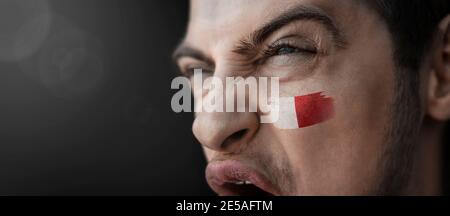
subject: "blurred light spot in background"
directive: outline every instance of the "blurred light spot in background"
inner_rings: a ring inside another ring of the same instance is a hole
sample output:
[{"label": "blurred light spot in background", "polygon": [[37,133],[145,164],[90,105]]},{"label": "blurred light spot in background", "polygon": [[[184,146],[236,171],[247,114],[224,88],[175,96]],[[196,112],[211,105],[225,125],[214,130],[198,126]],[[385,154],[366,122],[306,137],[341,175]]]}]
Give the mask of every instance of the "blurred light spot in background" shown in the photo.
[{"label": "blurred light spot in background", "polygon": [[62,16],[54,14],[54,21],[49,36],[35,56],[20,63],[22,70],[34,80],[48,88],[55,96],[66,99],[75,99],[91,95],[100,88],[101,83],[104,79],[105,65],[104,57],[101,52],[100,41]]},{"label": "blurred light spot in background", "polygon": [[40,47],[47,36],[51,26],[51,13],[48,1],[46,0],[0,0],[0,28],[2,31],[0,35],[0,61],[18,61],[33,55]]},{"label": "blurred light spot in background", "polygon": [[[170,108],[170,101],[173,94],[170,90],[170,83],[175,73],[171,66],[171,52],[183,36],[187,21],[188,1],[163,1],[129,0],[0,0],[0,195],[200,195],[212,195],[203,175],[205,162],[203,154],[191,132],[192,114],[175,114]],[[11,44],[17,41],[15,48],[21,55],[13,54]]]}]

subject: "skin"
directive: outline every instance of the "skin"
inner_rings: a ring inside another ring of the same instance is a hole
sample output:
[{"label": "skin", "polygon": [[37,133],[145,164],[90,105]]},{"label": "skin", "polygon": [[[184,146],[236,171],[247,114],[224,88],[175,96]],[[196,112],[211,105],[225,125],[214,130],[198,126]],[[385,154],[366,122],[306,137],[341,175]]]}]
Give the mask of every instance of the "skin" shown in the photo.
[{"label": "skin", "polygon": [[[280,76],[280,96],[294,96],[322,92],[334,99],[335,115],[328,121],[302,129],[281,130],[270,124],[259,124],[259,113],[197,113],[193,126],[194,134],[201,144],[209,162],[231,159],[238,160],[259,171],[271,181],[282,195],[365,195],[387,193],[384,185],[390,170],[385,167],[386,161],[396,160],[386,153],[395,143],[388,141],[393,123],[396,89],[395,73],[398,69],[395,63],[391,36],[383,20],[371,9],[357,1],[297,0],[230,0],[224,1],[192,0],[189,23],[185,40],[177,51],[177,62],[181,70],[186,73],[193,68],[204,68],[206,75],[222,78],[240,76]],[[439,164],[440,139],[443,123],[450,118],[450,61],[446,55],[450,54],[448,20],[443,20],[433,46],[421,69],[420,102],[423,108],[418,114],[417,137],[411,135],[415,148],[411,155],[411,168],[401,182],[406,186],[396,193],[405,194],[436,194],[440,193]],[[300,7],[326,14],[339,31],[339,39],[323,22],[309,19],[301,19],[291,22],[269,35],[259,47],[252,47],[253,53],[261,53],[271,45],[282,42],[290,44],[259,65],[252,64],[253,54],[236,52],[236,47],[252,33],[282,14]],[[186,48],[197,51],[195,55],[185,52]],[[246,134],[234,135],[240,130],[246,130]]]}]

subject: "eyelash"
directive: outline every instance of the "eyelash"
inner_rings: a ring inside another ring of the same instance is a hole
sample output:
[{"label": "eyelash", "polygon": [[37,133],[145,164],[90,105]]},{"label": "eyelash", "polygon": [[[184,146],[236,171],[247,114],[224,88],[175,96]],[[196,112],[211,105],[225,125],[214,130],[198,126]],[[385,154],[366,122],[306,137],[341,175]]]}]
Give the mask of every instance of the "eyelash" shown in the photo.
[{"label": "eyelash", "polygon": [[205,67],[197,66],[191,66],[189,67],[184,70],[180,70],[181,74],[184,76],[189,78],[190,77],[194,75],[194,70],[197,69],[202,69],[202,72],[207,74],[211,74],[214,72],[211,72],[211,71],[204,68]]},{"label": "eyelash", "polygon": [[[318,53],[318,51],[315,47],[310,49],[306,48],[300,48],[294,45],[293,46],[291,42],[279,42],[281,43],[277,43],[267,46],[267,47],[262,53],[262,57],[258,60],[256,62],[258,65],[263,64],[270,58],[277,56],[290,55],[294,55],[299,53],[303,53],[306,55],[314,55]],[[181,72],[184,76],[189,77],[193,75],[194,73],[194,69],[201,68],[203,67],[188,67],[185,71],[181,71]],[[294,52],[290,53],[282,54],[277,53],[284,48],[294,49]],[[210,73],[214,73],[207,70],[203,69],[203,72]]]},{"label": "eyelash", "polygon": [[[318,52],[316,48],[310,49],[304,48],[300,48],[288,42],[282,42],[284,43],[280,43],[268,46],[263,52],[262,58],[257,62],[259,63],[263,63],[267,60],[272,57],[279,56],[288,55],[292,55],[300,53],[304,53],[308,55],[313,55],[318,53],[316,52]],[[294,49],[294,52],[290,53],[283,54],[279,54],[279,51],[284,48]]]}]

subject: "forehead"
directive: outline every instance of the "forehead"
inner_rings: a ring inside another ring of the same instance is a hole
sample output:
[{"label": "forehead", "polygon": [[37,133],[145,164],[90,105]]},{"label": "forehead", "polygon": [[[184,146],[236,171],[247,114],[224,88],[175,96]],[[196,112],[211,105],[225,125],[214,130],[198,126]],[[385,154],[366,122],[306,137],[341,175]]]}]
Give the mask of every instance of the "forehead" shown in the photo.
[{"label": "forehead", "polygon": [[[191,19],[195,20],[199,19],[204,20],[208,20],[214,22],[239,17],[262,16],[270,16],[271,14],[279,12],[298,5],[314,5],[329,10],[338,10],[340,9],[344,10],[349,9],[349,5],[358,6],[363,4],[366,5],[366,0],[306,0],[234,0],[191,0]],[[256,14],[253,12],[260,12]]]},{"label": "forehead", "polygon": [[242,40],[242,38],[284,12],[300,6],[313,7],[322,11],[332,18],[338,24],[342,24],[346,23],[351,25],[351,21],[358,20],[354,18],[368,13],[366,9],[361,15],[361,0],[341,0],[339,1],[333,0],[267,0],[191,0],[190,21],[186,38],[186,42],[199,48],[214,45],[218,45],[229,46],[236,41]]},{"label": "forehead", "polygon": [[[233,19],[239,17],[246,17],[258,15],[263,15],[261,14],[252,14],[256,11],[260,11],[264,9],[268,9],[271,3],[272,7],[276,6],[273,1],[263,0],[224,0],[191,0],[191,21],[200,21],[200,20],[213,22],[218,23]],[[286,7],[286,4],[292,4],[293,1],[287,0],[282,2]],[[269,11],[265,11],[265,13],[269,13]]]}]

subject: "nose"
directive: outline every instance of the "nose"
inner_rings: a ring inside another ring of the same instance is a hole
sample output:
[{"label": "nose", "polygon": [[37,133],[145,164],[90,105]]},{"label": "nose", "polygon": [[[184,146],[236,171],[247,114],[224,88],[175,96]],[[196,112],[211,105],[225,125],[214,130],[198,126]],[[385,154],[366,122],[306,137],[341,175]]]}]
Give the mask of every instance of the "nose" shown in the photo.
[{"label": "nose", "polygon": [[207,113],[203,112],[198,114],[193,124],[193,132],[195,136],[203,146],[215,151],[229,153],[236,153],[242,151],[254,136],[259,126],[259,119],[257,113],[243,112],[219,112]]}]

